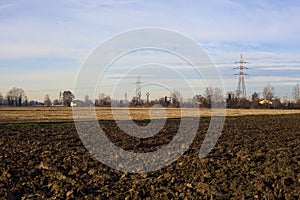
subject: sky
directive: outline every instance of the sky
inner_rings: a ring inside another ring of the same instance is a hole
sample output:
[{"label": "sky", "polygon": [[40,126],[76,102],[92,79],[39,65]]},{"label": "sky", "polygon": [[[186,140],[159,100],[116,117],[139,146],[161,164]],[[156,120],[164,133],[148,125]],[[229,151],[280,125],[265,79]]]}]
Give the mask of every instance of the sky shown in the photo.
[{"label": "sky", "polygon": [[[249,97],[254,91],[261,92],[268,83],[275,87],[275,96],[291,99],[292,88],[300,81],[300,1],[255,0],[251,1],[216,0],[207,1],[197,0],[176,1],[108,0],[76,1],[72,0],[60,1],[6,0],[0,0],[0,91],[4,96],[13,86],[23,88],[30,99],[43,101],[45,95],[49,94],[52,100],[57,99],[60,91],[67,90],[74,91],[74,86],[80,70],[91,53],[104,42],[113,37],[127,31],[145,27],[157,27],[177,32],[183,34],[198,44],[205,51],[217,68],[224,84],[225,91],[236,91],[237,80],[234,62],[239,60],[240,54],[243,53],[244,59],[249,62],[246,80],[247,93]],[[149,90],[152,99],[167,95],[173,90],[179,90],[185,99],[191,98],[194,93],[204,93],[205,82],[193,72],[193,69],[181,60],[165,52],[143,50],[139,52],[134,52],[115,63],[99,82],[101,86],[94,86],[98,89],[92,96],[99,92],[103,92],[120,99],[124,98],[124,93],[128,93],[129,98],[134,94],[138,75],[142,83],[142,96]],[[179,80],[183,78],[173,71],[183,73],[185,78],[193,85],[193,93]],[[84,93],[75,95],[77,99],[83,99]],[[135,42],[135,38],[131,38],[130,42]],[[137,68],[136,64],[145,65]],[[160,86],[160,79],[165,81]],[[125,80],[120,78],[125,74]]]}]

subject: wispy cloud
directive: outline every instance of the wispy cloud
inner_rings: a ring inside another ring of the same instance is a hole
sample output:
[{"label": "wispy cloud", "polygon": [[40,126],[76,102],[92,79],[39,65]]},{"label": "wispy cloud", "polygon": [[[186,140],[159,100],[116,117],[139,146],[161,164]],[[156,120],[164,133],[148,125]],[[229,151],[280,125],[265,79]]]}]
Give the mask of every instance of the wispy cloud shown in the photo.
[{"label": "wispy cloud", "polygon": [[[260,68],[260,70],[268,70],[266,71],[270,70],[273,71],[274,70],[278,70],[282,71],[289,70],[298,70],[296,71],[300,70],[300,66],[298,65],[294,67],[288,67],[290,66],[285,67],[287,66],[283,67],[268,67]],[[300,74],[299,75],[300,77]]]},{"label": "wispy cloud", "polygon": [[255,77],[250,78],[249,77],[248,82],[254,82],[252,83],[258,82],[256,83],[266,82],[273,83],[271,82],[276,82],[293,81],[300,81],[300,77],[294,77],[278,76],[257,76]]},{"label": "wispy cloud", "polygon": [[0,10],[3,10],[11,7],[15,5],[16,4],[10,3],[0,3]]},{"label": "wispy cloud", "polygon": [[42,57],[54,57],[59,58],[57,57],[70,58],[76,58],[76,59],[80,56],[82,56],[88,52],[80,49],[74,49],[66,47],[61,46],[63,47],[48,44],[46,45],[23,44],[5,44],[0,46],[0,59],[17,59],[29,57],[37,57],[35,58]]}]

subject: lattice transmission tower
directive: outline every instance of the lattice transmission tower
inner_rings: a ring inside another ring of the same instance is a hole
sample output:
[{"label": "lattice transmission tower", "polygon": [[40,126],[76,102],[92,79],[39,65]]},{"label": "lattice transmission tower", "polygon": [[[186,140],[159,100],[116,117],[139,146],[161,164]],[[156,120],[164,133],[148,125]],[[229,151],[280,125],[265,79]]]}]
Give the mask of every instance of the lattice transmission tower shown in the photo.
[{"label": "lattice transmission tower", "polygon": [[142,82],[140,80],[140,75],[137,80],[137,82],[135,82],[136,86],[136,98],[138,99],[136,99],[138,103],[141,101],[141,86]]},{"label": "lattice transmission tower", "polygon": [[235,67],[234,69],[239,69],[239,73],[234,74],[234,75],[238,75],[239,76],[238,81],[236,93],[236,97],[240,98],[243,97],[241,98],[246,98],[246,89],[245,80],[244,76],[247,75],[249,75],[244,72],[244,69],[249,69],[243,64],[247,63],[249,62],[245,62],[243,58],[243,56],[241,53],[240,57],[240,61],[235,62],[235,64],[239,63],[239,67]]}]

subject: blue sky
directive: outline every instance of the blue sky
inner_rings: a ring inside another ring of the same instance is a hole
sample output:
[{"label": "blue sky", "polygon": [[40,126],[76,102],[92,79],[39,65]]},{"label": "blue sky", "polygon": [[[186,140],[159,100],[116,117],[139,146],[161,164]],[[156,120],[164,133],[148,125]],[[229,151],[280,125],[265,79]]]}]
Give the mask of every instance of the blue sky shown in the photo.
[{"label": "blue sky", "polygon": [[[225,0],[199,1],[158,1],[120,0],[112,1],[104,0],[82,1],[68,0],[64,1],[0,0],[0,92],[5,95],[12,86],[23,87],[30,99],[42,100],[47,93],[53,99],[58,98],[59,91],[65,89],[72,89],[77,73],[83,62],[92,50],[108,38],[121,32],[143,27],[160,27],[175,30],[188,36],[204,48],[219,70],[223,79],[226,90],[235,90],[237,82],[233,69],[236,65],[232,64],[239,59],[240,53],[244,54],[245,60],[249,61],[249,75],[246,79],[247,90],[248,96],[255,91],[261,92],[264,86],[269,83],[275,87],[276,95],[280,97],[287,96],[291,97],[291,93],[293,86],[300,82],[300,27],[299,23],[300,15],[300,1],[286,1],[264,0],[242,1]],[[152,92],[153,96],[164,96],[166,92],[158,89]],[[109,75],[116,77],[120,76],[120,71],[117,66]],[[129,83],[127,91],[129,95],[134,91],[135,85]],[[178,85],[178,90],[182,90],[185,99],[190,98],[190,93],[184,93],[184,89]],[[102,92],[108,93],[113,89],[107,86]],[[198,87],[198,93],[203,93],[202,87]],[[110,83],[108,79],[107,85],[113,85],[115,79]],[[116,97],[122,98],[123,94],[117,94]],[[137,78],[132,78],[132,83]]]}]

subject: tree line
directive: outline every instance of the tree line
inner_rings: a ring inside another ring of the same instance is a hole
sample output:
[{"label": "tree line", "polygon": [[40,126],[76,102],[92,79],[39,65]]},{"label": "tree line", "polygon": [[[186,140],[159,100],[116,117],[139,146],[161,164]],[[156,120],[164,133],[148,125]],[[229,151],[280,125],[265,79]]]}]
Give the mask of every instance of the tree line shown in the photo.
[{"label": "tree line", "polygon": [[292,92],[293,102],[286,99],[282,100],[278,97],[275,96],[275,88],[269,84],[263,88],[261,95],[257,92],[254,92],[249,98],[236,96],[234,92],[229,92],[225,95],[223,94],[221,89],[209,87],[205,89],[204,93],[196,95],[191,99],[184,101],[180,91],[173,91],[169,96],[165,96],[151,101],[147,98],[147,100],[143,99],[132,98],[131,100],[114,100],[108,95],[101,93],[99,95],[93,102],[88,95],[84,96],[83,100],[75,99],[75,95],[70,91],[64,91],[59,99],[51,100],[48,94],[45,97],[43,102],[29,100],[24,90],[20,88],[14,87],[7,92],[6,96],[3,96],[0,92],[0,106],[63,106],[67,107],[74,106],[82,106],[80,107],[89,106],[113,106],[120,107],[124,106],[141,107],[146,107],[158,104],[164,107],[202,107],[206,108],[217,107],[222,107],[226,104],[226,108],[265,108],[288,109],[300,109],[300,85],[296,84],[293,88]]}]

